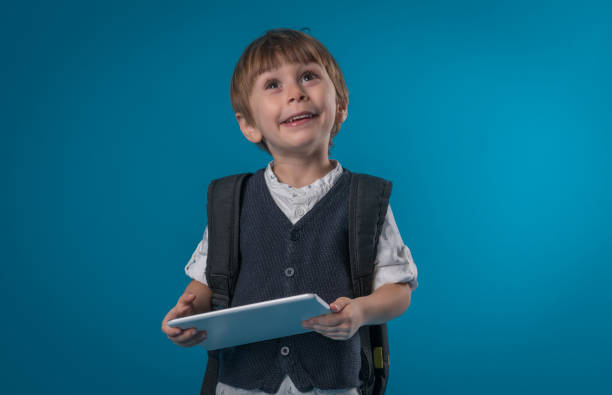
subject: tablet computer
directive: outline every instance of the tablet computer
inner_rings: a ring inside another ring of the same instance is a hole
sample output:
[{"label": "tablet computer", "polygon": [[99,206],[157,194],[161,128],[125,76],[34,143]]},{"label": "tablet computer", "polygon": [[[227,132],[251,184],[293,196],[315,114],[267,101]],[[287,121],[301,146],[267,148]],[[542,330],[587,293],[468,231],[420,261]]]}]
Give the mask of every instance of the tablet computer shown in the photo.
[{"label": "tablet computer", "polygon": [[194,328],[207,331],[207,338],[200,344],[208,350],[213,350],[282,337],[309,332],[312,330],[301,327],[302,321],[317,316],[331,312],[329,305],[317,295],[310,293],[219,310],[175,319],[168,321],[169,327],[178,327],[183,329]]}]

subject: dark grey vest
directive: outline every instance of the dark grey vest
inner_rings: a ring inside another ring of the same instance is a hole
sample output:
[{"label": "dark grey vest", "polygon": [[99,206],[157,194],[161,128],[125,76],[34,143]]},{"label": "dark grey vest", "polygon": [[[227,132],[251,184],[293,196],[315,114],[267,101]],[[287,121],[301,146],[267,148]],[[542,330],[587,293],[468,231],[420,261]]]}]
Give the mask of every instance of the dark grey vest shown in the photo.
[{"label": "dark grey vest", "polygon": [[[305,293],[316,293],[329,304],[340,296],[353,297],[348,256],[348,203],[350,172],[346,169],[329,192],[305,215],[294,226],[274,201],[264,181],[264,168],[254,174],[246,183],[240,215],[240,258],[241,266],[231,307]],[[221,350],[220,356],[219,381],[238,388],[255,389],[276,393],[286,373],[302,393],[313,388],[332,389],[358,387],[361,363],[359,334],[346,341],[337,341],[312,332],[303,334],[244,345]]]}]

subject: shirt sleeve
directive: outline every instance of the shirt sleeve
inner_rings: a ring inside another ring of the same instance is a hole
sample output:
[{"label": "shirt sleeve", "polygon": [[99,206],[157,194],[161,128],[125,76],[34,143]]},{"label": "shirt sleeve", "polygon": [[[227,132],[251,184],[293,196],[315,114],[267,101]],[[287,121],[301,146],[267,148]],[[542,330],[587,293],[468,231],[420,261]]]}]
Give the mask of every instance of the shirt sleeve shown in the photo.
[{"label": "shirt sleeve", "polygon": [[383,285],[387,283],[408,283],[412,290],[416,289],[418,285],[417,277],[418,273],[410,251],[408,247],[404,245],[392,212],[389,204],[379,239],[375,263],[372,289],[375,290]]},{"label": "shirt sleeve", "polygon": [[202,283],[208,286],[206,279],[205,273],[207,260],[208,240],[208,226],[205,229],[203,238],[198,244],[190,259],[185,267],[185,272],[189,277]]}]

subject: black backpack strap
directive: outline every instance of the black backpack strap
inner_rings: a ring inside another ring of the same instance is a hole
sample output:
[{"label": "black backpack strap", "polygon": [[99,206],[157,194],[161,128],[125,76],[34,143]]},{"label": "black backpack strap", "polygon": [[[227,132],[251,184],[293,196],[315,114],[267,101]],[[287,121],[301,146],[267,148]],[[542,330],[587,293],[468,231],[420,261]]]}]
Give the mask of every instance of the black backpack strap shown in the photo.
[{"label": "black backpack strap", "polygon": [[355,297],[364,296],[371,293],[374,265],[378,242],[386,214],[392,187],[392,183],[381,178],[365,174],[352,173],[350,186],[349,207],[349,243],[351,267],[351,275]]},{"label": "black backpack strap", "polygon": [[218,350],[213,351],[208,351],[208,360],[204,377],[202,384],[201,389],[200,395],[215,395],[218,376],[218,369],[219,365],[218,354]]},{"label": "black backpack strap", "polygon": [[372,351],[372,357],[374,368],[374,387],[371,394],[384,394],[388,380],[389,374],[389,358],[390,352],[389,347],[387,326],[385,323],[380,325],[369,326],[370,338],[370,348]]},{"label": "black backpack strap", "polygon": [[243,185],[251,173],[244,173],[213,180],[210,184],[208,190],[207,214],[208,220],[208,245],[215,248],[209,248],[207,257],[206,276],[208,286],[213,293],[211,304],[213,311],[228,307],[231,299],[231,295],[239,270],[239,258],[237,253],[239,249],[239,237],[240,205]]},{"label": "black backpack strap", "polygon": [[[392,182],[380,178],[364,174],[352,173],[351,177],[349,203],[349,234],[350,268],[353,287],[354,297],[366,296],[372,292],[373,273],[378,243],[386,214],[392,187]],[[360,389],[361,394],[384,394],[389,370],[389,348],[386,324],[361,327],[359,331],[361,343],[362,368],[360,374],[360,378],[364,383]]]},{"label": "black backpack strap", "polygon": [[[208,245],[215,248],[208,248],[207,264],[205,273],[208,285],[212,292],[211,306],[213,310],[223,309],[229,307],[232,295],[239,270],[239,220],[240,208],[243,186],[252,173],[243,173],[214,180],[209,185],[207,198],[208,236]],[[219,355],[218,350],[208,352],[208,362],[201,390],[201,395],[214,395],[218,377]]]}]

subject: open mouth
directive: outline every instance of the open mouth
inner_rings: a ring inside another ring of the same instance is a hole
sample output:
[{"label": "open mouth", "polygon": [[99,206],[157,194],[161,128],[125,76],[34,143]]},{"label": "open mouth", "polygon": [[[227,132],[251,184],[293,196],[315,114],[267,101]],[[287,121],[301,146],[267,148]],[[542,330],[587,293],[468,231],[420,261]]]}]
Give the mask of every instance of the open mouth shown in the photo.
[{"label": "open mouth", "polygon": [[295,126],[300,125],[306,123],[315,118],[319,115],[317,114],[309,113],[305,113],[299,115],[293,116],[282,122],[280,123],[282,124],[290,126]]}]

